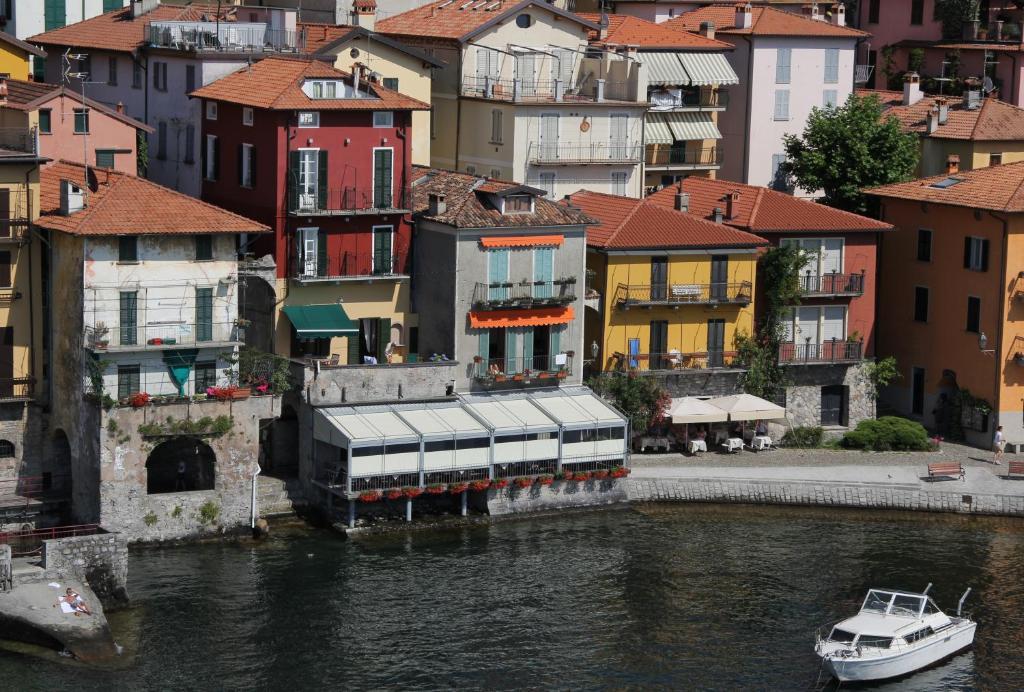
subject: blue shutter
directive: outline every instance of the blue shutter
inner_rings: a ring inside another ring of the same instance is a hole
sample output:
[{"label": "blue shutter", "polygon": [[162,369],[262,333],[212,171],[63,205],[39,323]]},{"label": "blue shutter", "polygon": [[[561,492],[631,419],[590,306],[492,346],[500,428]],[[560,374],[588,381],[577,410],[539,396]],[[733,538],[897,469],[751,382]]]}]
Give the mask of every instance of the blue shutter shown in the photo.
[{"label": "blue shutter", "polygon": [[825,57],[824,80],[826,84],[834,84],[838,83],[839,64],[839,48],[829,48],[825,50]]},{"label": "blue shutter", "polygon": [[490,285],[488,298],[491,300],[501,300],[507,297],[508,293],[508,289],[501,286],[494,286],[494,284],[502,284],[508,281],[509,266],[508,255],[508,249],[488,250],[488,273],[487,280]]},{"label": "blue shutter", "polygon": [[511,328],[506,328],[505,364],[504,371],[509,374],[514,374],[522,371],[521,361],[517,354],[516,345],[517,341],[516,336],[516,330]]},{"label": "blue shutter", "polygon": [[522,347],[523,355],[523,365],[522,369],[536,370],[537,368],[533,362],[534,346],[534,330],[531,326],[522,330],[523,336],[523,343]]},{"label": "blue shutter", "polygon": [[489,352],[489,339],[490,335],[489,330],[485,329],[478,334],[478,354],[483,360],[486,369]]},{"label": "blue shutter", "polygon": [[550,298],[552,294],[553,268],[553,260],[554,248],[536,248],[534,251],[534,279],[533,296],[536,298]]},{"label": "blue shutter", "polygon": [[780,89],[775,91],[775,106],[774,119],[778,121],[783,120],[789,120],[789,90]]},{"label": "blue shutter", "polygon": [[564,327],[560,325],[551,327],[550,334],[550,355],[552,363],[551,369],[554,369],[554,358],[561,352],[560,347],[560,335]]},{"label": "blue shutter", "polygon": [[776,84],[789,84],[791,79],[791,48],[777,48],[776,79]]}]

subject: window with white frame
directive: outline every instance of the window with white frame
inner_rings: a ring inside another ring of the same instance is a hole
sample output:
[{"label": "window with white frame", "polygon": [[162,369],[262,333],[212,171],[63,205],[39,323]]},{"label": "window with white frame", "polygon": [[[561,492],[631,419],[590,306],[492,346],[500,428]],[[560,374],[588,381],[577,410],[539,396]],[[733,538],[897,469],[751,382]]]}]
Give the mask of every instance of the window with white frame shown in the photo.
[{"label": "window with white frame", "polygon": [[206,102],[206,120],[217,120],[218,110],[218,106],[217,102],[211,101]]},{"label": "window with white frame", "polygon": [[392,111],[373,111],[373,128],[389,128],[394,126],[393,124],[394,120]]},{"label": "window with white frame", "polygon": [[303,128],[315,128],[319,127],[319,112],[302,111],[298,113],[298,127]]},{"label": "window with white frame", "polygon": [[791,80],[791,69],[792,49],[787,47],[777,48],[776,71],[776,84],[789,84]]},{"label": "window with white frame", "polygon": [[837,84],[839,73],[839,48],[827,48],[825,51],[824,74],[824,82],[827,84]]},{"label": "window with white frame", "polygon": [[318,175],[319,149],[300,149],[299,162],[299,183],[298,188],[300,209],[315,209],[318,191]]},{"label": "window with white frame", "polygon": [[781,242],[782,247],[795,246],[801,250],[805,260],[801,272],[801,276],[811,276],[815,277],[833,273],[838,274],[843,273],[845,244],[843,237],[828,237],[824,238],[784,238]]},{"label": "window with white frame", "polygon": [[847,308],[843,306],[801,306],[789,311],[784,319],[785,341],[800,345],[805,344],[817,345],[834,341],[844,341],[846,337]]},{"label": "window with white frame", "polygon": [[242,121],[243,125],[248,126],[252,126],[254,123],[254,109],[250,107],[243,107],[242,114]]}]

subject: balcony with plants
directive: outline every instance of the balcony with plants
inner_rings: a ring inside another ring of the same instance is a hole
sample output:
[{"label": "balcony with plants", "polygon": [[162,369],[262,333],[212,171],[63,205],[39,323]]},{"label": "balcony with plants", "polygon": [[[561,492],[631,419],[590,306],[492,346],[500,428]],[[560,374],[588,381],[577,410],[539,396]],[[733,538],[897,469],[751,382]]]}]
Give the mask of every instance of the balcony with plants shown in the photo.
[{"label": "balcony with plants", "polygon": [[801,294],[806,297],[853,297],[862,295],[864,291],[866,272],[842,274],[837,272],[822,274],[815,274],[808,270],[799,277]]},{"label": "balcony with plants", "polygon": [[408,250],[405,246],[390,251],[362,252],[340,251],[319,253],[313,258],[307,259],[299,257],[293,259],[291,275],[298,284],[311,284],[337,282],[352,280],[394,280],[408,278],[410,271],[408,264],[411,258]]},{"label": "balcony with plants", "polygon": [[674,307],[689,305],[713,305],[724,304],[749,305],[752,299],[752,283],[745,281],[736,283],[678,284],[645,284],[631,285],[619,284],[613,297],[613,303],[618,309],[627,310],[631,308]]},{"label": "balcony with plants", "polygon": [[553,281],[535,281],[476,283],[473,296],[473,307],[478,310],[525,309],[566,306],[572,304],[577,298],[576,277],[564,277]]},{"label": "balcony with plants", "polygon": [[575,352],[569,351],[565,353],[539,356],[521,356],[502,358],[491,358],[479,355],[473,358],[474,378],[478,384],[486,387],[509,388],[543,387],[555,386],[571,374]]}]

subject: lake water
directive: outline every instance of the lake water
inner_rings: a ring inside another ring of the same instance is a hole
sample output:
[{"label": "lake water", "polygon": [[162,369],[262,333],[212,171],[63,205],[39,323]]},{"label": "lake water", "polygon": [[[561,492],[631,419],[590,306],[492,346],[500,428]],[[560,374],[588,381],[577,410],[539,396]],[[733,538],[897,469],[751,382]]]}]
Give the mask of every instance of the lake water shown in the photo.
[{"label": "lake water", "polygon": [[498,523],[494,525],[345,541],[327,531],[279,530],[266,542],[172,547],[132,552],[129,588],[135,607],[112,617],[118,638],[129,648],[119,669],[96,669],[36,655],[0,649],[0,690],[210,689],[519,689],[814,689],[820,666],[812,650],[815,627],[853,613],[869,586],[921,589],[931,580],[938,604],[951,611],[965,587],[975,587],[967,607],[980,622],[975,648],[941,666],[878,689],[905,690],[1012,690],[1024,687],[1024,521],[951,516],[775,508],[662,505]]}]

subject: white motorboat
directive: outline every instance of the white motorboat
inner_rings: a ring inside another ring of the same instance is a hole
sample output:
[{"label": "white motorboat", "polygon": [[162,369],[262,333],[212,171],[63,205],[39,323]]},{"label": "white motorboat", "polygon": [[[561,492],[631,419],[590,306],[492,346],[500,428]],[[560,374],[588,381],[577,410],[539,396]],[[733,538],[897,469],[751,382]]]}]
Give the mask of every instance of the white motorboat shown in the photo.
[{"label": "white motorboat", "polygon": [[977,623],[960,615],[964,601],[970,592],[970,587],[961,597],[955,618],[944,614],[928,595],[929,585],[923,593],[916,593],[883,589],[870,589],[858,614],[832,626],[826,636],[817,635],[815,650],[833,676],[840,681],[872,681],[902,676],[932,665],[972,645]]}]

